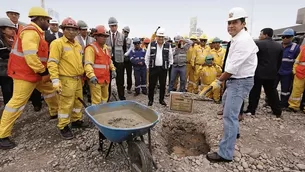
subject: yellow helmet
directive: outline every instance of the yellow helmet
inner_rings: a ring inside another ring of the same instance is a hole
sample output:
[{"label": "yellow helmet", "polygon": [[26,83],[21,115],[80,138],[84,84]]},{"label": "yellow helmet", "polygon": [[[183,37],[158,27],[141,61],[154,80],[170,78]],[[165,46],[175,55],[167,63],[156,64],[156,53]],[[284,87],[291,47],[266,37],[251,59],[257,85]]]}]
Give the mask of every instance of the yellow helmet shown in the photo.
[{"label": "yellow helmet", "polygon": [[190,39],[196,39],[197,40],[198,39],[196,35],[191,35]]},{"label": "yellow helmet", "polygon": [[214,38],[210,38],[208,41],[208,44],[211,44],[213,42]]},{"label": "yellow helmet", "polygon": [[38,16],[43,17],[48,17],[46,18],[52,19],[45,10],[46,9],[44,9],[41,7],[32,7],[29,12],[29,13],[28,17],[32,18],[33,17],[40,17]]},{"label": "yellow helmet", "polygon": [[206,34],[203,34],[198,38],[202,40],[206,39],[207,41],[208,38]]}]

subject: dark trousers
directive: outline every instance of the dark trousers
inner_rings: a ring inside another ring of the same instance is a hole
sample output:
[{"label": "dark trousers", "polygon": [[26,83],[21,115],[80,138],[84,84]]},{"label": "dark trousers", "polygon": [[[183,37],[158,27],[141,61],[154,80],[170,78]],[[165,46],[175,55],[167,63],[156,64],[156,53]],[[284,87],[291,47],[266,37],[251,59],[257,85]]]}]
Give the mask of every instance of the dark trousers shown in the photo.
[{"label": "dark trousers", "polygon": [[13,82],[12,78],[11,78],[7,76],[0,76],[0,82],[3,98],[4,104],[7,104],[8,102],[11,98],[13,94]]},{"label": "dark trousers", "polygon": [[[117,74],[116,79],[116,83],[118,94],[120,100],[126,100],[126,99],[124,95],[125,91],[124,84],[124,63],[118,63],[114,62],[114,64],[116,68],[116,72]],[[109,85],[110,91],[111,94],[111,89]]]},{"label": "dark trousers", "polygon": [[142,67],[134,67],[134,71],[135,83],[135,91],[136,93],[140,93],[140,90],[142,90],[142,93],[146,94],[147,93],[146,82],[147,84],[146,79],[146,74],[147,74],[146,70],[146,66]]},{"label": "dark trousers", "polygon": [[291,74],[287,75],[278,75],[278,79],[276,83],[276,87],[280,81],[281,85],[281,97],[280,104],[282,108],[287,108],[289,106],[288,102],[290,95],[292,91],[293,75],[294,74]]},{"label": "dark trousers", "polygon": [[160,85],[159,101],[163,101],[164,99],[166,83],[167,75],[167,69],[163,69],[162,67],[157,66],[153,68],[150,68],[149,71],[149,91],[148,95],[149,101],[153,101],[154,99],[154,90],[156,86],[158,80]]},{"label": "dark trousers", "polygon": [[33,89],[35,90],[32,92],[31,98],[30,96],[30,101],[32,101],[32,105],[35,107],[41,107],[42,105],[41,94],[37,89]]},{"label": "dark trousers", "polygon": [[279,115],[280,116],[282,112],[280,104],[279,97],[275,84],[276,80],[261,79],[256,77],[254,79],[254,85],[250,92],[249,99],[249,104],[247,110],[247,111],[253,113],[251,114],[255,114],[259,101],[261,92],[261,87],[263,86],[265,93],[272,110],[275,115]]},{"label": "dark trousers", "polygon": [[124,73],[126,69],[127,77],[127,90],[130,90],[132,86],[132,63],[129,61],[125,61],[124,64]]}]

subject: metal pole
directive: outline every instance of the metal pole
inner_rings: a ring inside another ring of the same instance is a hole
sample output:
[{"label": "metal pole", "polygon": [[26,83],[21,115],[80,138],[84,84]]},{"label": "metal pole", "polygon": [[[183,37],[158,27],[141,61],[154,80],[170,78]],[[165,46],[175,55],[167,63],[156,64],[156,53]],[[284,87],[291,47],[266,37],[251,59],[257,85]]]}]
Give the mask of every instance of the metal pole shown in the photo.
[{"label": "metal pole", "polygon": [[44,8],[45,8],[45,4],[44,0],[41,0],[41,7]]}]

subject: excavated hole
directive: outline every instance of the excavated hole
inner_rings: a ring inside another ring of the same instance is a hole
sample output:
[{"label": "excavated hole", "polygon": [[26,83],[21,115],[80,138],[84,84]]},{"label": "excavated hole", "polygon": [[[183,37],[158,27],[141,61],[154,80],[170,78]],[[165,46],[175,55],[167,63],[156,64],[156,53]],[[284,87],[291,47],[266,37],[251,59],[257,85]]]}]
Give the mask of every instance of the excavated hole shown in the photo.
[{"label": "excavated hole", "polygon": [[[210,150],[210,146],[207,144],[206,139],[204,132],[204,128],[202,123],[198,122],[194,122],[190,120],[176,119],[171,119],[171,121],[164,122],[163,125],[163,137],[166,139],[167,143],[167,148],[168,152],[170,155],[174,153],[177,157],[198,156],[202,154],[207,154]],[[193,119],[194,121],[197,119]]]}]

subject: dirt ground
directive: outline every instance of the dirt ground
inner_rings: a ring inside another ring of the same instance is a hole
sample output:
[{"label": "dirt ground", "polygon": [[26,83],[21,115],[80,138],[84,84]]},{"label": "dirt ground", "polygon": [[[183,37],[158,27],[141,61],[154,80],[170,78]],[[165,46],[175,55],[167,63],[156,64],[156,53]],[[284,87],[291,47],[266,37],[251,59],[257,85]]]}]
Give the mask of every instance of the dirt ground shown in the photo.
[{"label": "dirt ground", "polygon": [[[284,112],[282,119],[277,119],[269,113],[270,109],[263,108],[261,104],[255,116],[246,116],[244,121],[240,122],[240,130],[241,138],[237,140],[236,144],[234,161],[230,163],[219,163],[211,164],[204,158],[207,152],[217,150],[218,143],[222,137],[223,131],[221,116],[217,116],[216,112],[221,109],[222,106],[209,101],[195,101],[194,106],[194,110],[192,114],[179,113],[170,111],[168,107],[164,107],[158,103],[158,94],[156,94],[154,105],[151,107],[161,115],[161,119],[152,130],[152,138],[153,158],[156,163],[158,168],[153,171],[180,172],[220,172],[224,171],[233,172],[244,171],[248,172],[269,171],[279,172],[284,171],[288,172],[305,171],[305,115],[302,113],[292,113]],[[117,144],[106,160],[104,154],[98,151],[98,130],[92,123],[89,128],[82,130],[73,130],[76,137],[70,141],[62,140],[56,127],[57,120],[49,121],[46,104],[39,113],[34,112],[30,103],[22,115],[17,121],[13,131],[12,139],[19,144],[17,147],[11,150],[0,150],[0,172],[15,172],[80,171],[92,171],[119,172],[130,171],[126,161]],[[128,100],[135,100],[146,105],[148,96],[142,95],[134,98],[132,94],[126,94]],[[89,121],[86,117],[84,121]],[[105,146],[109,145],[108,141]],[[165,101],[169,103],[169,99]]]}]

